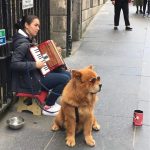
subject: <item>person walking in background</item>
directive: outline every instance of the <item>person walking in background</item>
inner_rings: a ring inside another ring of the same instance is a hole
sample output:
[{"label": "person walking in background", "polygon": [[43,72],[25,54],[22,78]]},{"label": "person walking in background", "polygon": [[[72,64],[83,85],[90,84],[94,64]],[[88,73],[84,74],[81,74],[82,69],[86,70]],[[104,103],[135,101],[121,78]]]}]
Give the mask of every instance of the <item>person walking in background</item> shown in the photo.
[{"label": "person walking in background", "polygon": [[[143,0],[134,0],[133,4],[136,6],[136,14],[138,14],[140,12],[141,15],[143,13],[142,8],[143,4]],[[140,7],[140,11],[139,9]]]},{"label": "person walking in background", "polygon": [[150,17],[150,0],[148,0],[148,12],[147,10],[148,14],[148,17]]},{"label": "person walking in background", "polygon": [[143,3],[143,17],[145,17],[146,5],[147,7],[148,18],[150,15],[150,0],[144,0]]},{"label": "person walking in background", "polygon": [[26,93],[37,94],[41,92],[42,91],[49,91],[51,90],[50,94],[47,97],[46,102],[42,112],[44,116],[45,115],[55,116],[57,114],[61,107],[60,105],[56,103],[57,98],[60,96],[65,86],[68,82],[70,80],[71,76],[70,72],[65,70],[62,68],[58,68],[48,73],[44,76],[41,74],[40,69],[45,66],[44,62],[38,61],[35,62],[30,52],[30,48],[35,45],[35,36],[37,35],[40,28],[40,22],[37,16],[31,15],[26,15],[28,16],[23,16],[15,25],[17,32],[14,34],[13,39],[13,52],[11,61],[12,79],[12,91],[17,93],[20,92]]},{"label": "person walking in background", "polygon": [[129,0],[111,0],[113,5],[114,5],[114,30],[118,30],[119,22],[120,18],[120,14],[121,10],[122,9],[124,17],[125,25],[125,30],[130,31],[132,31],[132,28],[130,27],[129,16]]}]

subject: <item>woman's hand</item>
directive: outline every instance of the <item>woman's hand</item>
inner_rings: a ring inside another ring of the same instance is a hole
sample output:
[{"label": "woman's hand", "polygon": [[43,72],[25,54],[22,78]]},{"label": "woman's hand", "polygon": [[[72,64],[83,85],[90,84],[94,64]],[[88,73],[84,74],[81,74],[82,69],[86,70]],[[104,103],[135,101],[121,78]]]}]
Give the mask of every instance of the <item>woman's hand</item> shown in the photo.
[{"label": "woman's hand", "polygon": [[40,61],[37,61],[36,64],[36,68],[40,69],[45,66],[45,63]]}]

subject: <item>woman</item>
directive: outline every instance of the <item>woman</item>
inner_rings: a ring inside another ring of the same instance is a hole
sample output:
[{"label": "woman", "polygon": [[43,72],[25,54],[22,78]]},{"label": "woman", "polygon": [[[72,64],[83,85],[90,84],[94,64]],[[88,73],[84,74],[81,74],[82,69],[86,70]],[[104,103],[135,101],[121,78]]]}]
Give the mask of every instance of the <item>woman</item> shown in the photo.
[{"label": "woman", "polygon": [[13,37],[13,49],[14,51],[12,55],[11,65],[12,71],[12,90],[15,92],[21,92],[28,93],[37,94],[41,92],[41,90],[51,90],[51,91],[46,100],[46,103],[42,112],[44,115],[48,115],[55,116],[58,112],[59,111],[61,106],[60,105],[56,103],[57,98],[61,95],[62,91],[67,83],[70,79],[71,77],[70,72],[66,71],[66,70],[59,68],[49,73],[45,76],[41,75],[40,69],[44,66],[44,62],[39,61],[35,62],[29,50],[31,46],[35,45],[35,36],[37,35],[40,28],[40,22],[37,16],[31,15],[27,15],[29,16],[25,16],[20,20],[18,22],[15,26],[18,31]]}]

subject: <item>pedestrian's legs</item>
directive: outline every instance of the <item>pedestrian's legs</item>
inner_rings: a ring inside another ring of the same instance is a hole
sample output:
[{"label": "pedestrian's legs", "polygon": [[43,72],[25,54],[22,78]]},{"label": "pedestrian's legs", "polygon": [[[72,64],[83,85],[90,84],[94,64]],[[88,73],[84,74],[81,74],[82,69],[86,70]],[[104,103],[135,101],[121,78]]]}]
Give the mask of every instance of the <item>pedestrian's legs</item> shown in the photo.
[{"label": "pedestrian's legs", "polygon": [[139,6],[137,4],[136,8],[137,8],[136,14],[138,14],[139,9],[138,11]]},{"label": "pedestrian's legs", "polygon": [[143,13],[142,8],[142,4],[140,7],[140,14],[142,14]]},{"label": "pedestrian's legs", "polygon": [[124,18],[126,28],[128,26],[130,26],[129,17],[129,10],[128,3],[124,2],[126,3],[122,4],[122,7]]},{"label": "pedestrian's legs", "polygon": [[143,3],[143,16],[145,16],[145,12],[146,8],[147,0],[144,0]]},{"label": "pedestrian's legs", "polygon": [[121,9],[120,4],[115,4],[114,9],[115,13],[114,11],[114,26],[118,26],[119,25],[120,13]]},{"label": "pedestrian's legs", "polygon": [[150,15],[150,0],[148,0],[148,15]]}]

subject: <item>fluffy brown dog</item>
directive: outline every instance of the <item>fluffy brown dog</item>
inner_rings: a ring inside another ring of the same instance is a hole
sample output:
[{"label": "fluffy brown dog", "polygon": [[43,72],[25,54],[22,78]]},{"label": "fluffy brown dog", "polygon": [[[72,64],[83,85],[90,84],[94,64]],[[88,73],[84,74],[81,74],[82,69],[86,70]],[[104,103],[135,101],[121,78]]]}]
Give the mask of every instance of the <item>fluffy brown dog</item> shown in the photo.
[{"label": "fluffy brown dog", "polygon": [[75,146],[75,134],[83,130],[84,135],[86,143],[91,146],[95,146],[95,141],[92,136],[92,128],[97,131],[100,129],[100,125],[98,124],[94,115],[94,105],[96,101],[96,95],[101,89],[102,84],[99,75],[98,77],[95,71],[94,71],[92,66],[89,66],[85,68],[80,70],[72,70],[72,78],[68,83],[64,89],[61,100],[61,109],[56,117],[52,126],[52,131],[56,131],[64,127],[66,130],[66,145],[71,146],[71,147]]}]

